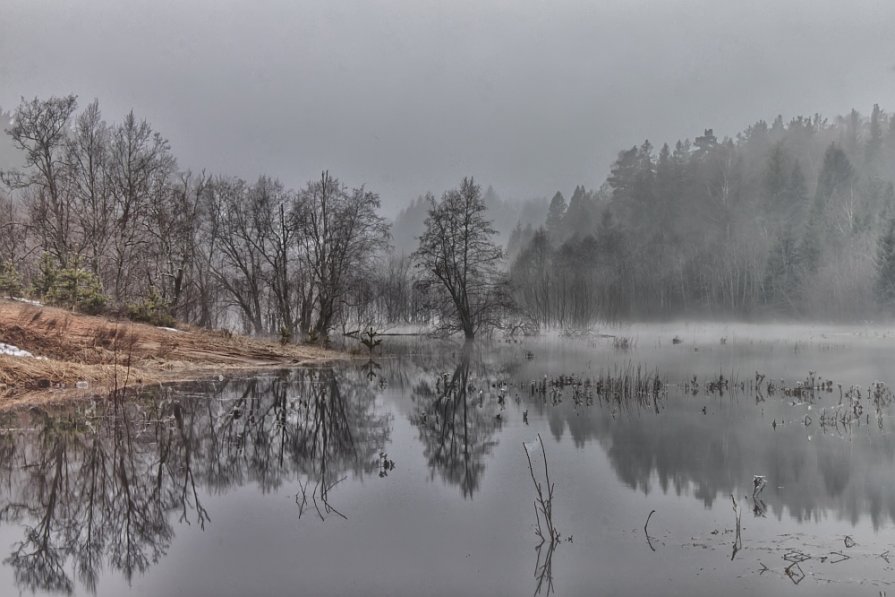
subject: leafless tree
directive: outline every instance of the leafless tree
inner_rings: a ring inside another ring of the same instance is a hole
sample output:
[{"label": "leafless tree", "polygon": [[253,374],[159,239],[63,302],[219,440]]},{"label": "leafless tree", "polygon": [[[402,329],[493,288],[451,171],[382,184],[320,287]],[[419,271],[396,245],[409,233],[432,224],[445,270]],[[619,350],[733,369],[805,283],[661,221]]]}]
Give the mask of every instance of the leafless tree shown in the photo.
[{"label": "leafless tree", "polygon": [[349,190],[327,172],[323,172],[319,180],[308,184],[300,194],[292,216],[296,219],[301,253],[314,280],[317,318],[313,329],[318,337],[326,337],[330,330],[340,309],[345,305],[354,282],[364,275],[378,252],[387,246],[389,235],[387,223],[377,212],[380,206],[379,196],[360,187]]},{"label": "leafless tree", "polygon": [[247,185],[244,180],[219,177],[211,183],[207,195],[211,232],[217,240],[218,251],[212,258],[211,267],[223,287],[240,311],[250,330],[258,334],[264,333],[262,302],[264,287],[264,258],[256,243],[259,235],[249,202]]},{"label": "leafless tree", "polygon": [[208,181],[203,173],[196,177],[189,171],[180,174],[176,182],[166,186],[156,199],[150,203],[145,223],[146,233],[150,240],[152,258],[149,273],[149,282],[158,292],[171,314],[187,320],[200,299],[195,286],[195,278],[200,274],[197,265],[201,217],[200,200]]},{"label": "leafless tree", "polygon": [[86,255],[86,264],[96,275],[103,275],[102,267],[112,235],[113,218],[108,171],[110,133],[108,125],[102,120],[98,102],[94,100],[75,120],[73,130],[67,141],[65,157],[65,166],[70,175],[71,183],[71,193],[75,202],[74,216],[77,224],[77,234],[73,235],[77,253]]},{"label": "leafless tree", "polygon": [[176,166],[167,141],[144,120],[138,121],[132,110],[112,132],[110,168],[110,179],[116,219],[113,246],[114,273],[113,296],[116,303],[121,304],[128,298],[136,273],[132,265],[140,263],[139,253],[145,246],[144,224],[151,202],[163,193]]},{"label": "leafless tree", "polygon": [[430,209],[425,224],[426,228],[414,257],[422,277],[421,283],[428,292],[444,329],[462,331],[467,339],[472,339],[481,328],[498,324],[501,311],[506,304],[505,280],[500,270],[502,251],[493,239],[497,233],[485,217],[486,207],[479,187],[472,178],[464,178],[459,188],[447,191],[438,202],[429,195]]},{"label": "leafless tree", "polygon": [[24,100],[14,113],[14,121],[8,132],[16,148],[24,151],[26,171],[7,173],[4,177],[11,187],[30,190],[32,217],[45,250],[51,252],[63,265],[67,265],[71,255],[73,210],[70,195],[67,188],[69,182],[65,165],[66,134],[68,125],[77,105],[76,96],[71,95],[59,98]]}]

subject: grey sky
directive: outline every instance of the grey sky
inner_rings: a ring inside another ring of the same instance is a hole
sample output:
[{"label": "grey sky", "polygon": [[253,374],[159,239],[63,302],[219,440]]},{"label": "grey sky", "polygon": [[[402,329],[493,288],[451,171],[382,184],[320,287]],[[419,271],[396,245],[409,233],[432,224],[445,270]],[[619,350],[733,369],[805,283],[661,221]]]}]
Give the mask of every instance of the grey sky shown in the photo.
[{"label": "grey sky", "polygon": [[0,0],[0,106],[10,109],[23,97],[78,93],[83,104],[98,96],[107,120],[116,120],[131,107],[169,138],[182,166],[253,177],[264,171],[296,187],[326,167],[351,185],[363,183],[381,194],[390,212],[427,189],[439,193],[469,173],[491,184],[505,197],[527,198],[571,190],[576,184],[599,185],[618,150],[648,138],[655,144],[695,135],[710,126],[720,135],[733,134],[757,119],[820,112],[830,117],[855,107],[867,114],[874,102],[895,111],[895,3],[886,1],[670,1],[595,0],[590,2],[524,0],[498,1],[357,0],[228,2],[224,0]]}]

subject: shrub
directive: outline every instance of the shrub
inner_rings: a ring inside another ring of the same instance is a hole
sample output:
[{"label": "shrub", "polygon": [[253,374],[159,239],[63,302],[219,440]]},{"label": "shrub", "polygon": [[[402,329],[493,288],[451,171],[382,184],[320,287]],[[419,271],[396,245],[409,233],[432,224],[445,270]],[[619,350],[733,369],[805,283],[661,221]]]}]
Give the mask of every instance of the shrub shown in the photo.
[{"label": "shrub", "polygon": [[91,272],[76,266],[52,271],[48,270],[51,285],[45,294],[46,301],[51,304],[61,306],[89,314],[99,314],[106,308],[107,298],[103,293],[101,283],[97,276]]},{"label": "shrub", "polygon": [[146,323],[157,326],[174,327],[176,322],[170,311],[168,303],[161,296],[154,287],[150,287],[148,295],[139,302],[128,306],[128,315],[131,320]]},{"label": "shrub", "polygon": [[32,281],[32,294],[41,299],[45,299],[52,288],[56,285],[59,269],[56,261],[54,257],[48,253],[44,252],[39,260],[37,272]]},{"label": "shrub", "polygon": [[19,274],[11,260],[4,260],[0,262],[0,296],[9,296],[11,297],[20,296],[22,292],[22,286]]}]

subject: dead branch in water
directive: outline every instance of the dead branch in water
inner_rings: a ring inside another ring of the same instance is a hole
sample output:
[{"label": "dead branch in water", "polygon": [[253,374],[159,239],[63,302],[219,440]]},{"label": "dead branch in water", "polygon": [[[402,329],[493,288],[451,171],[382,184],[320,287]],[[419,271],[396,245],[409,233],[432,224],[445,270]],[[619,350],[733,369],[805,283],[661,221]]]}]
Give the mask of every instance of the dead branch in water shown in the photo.
[{"label": "dead branch in water", "polygon": [[[554,484],[550,482],[546,452],[540,434],[538,434],[538,441],[541,449],[544,462],[546,493],[542,484],[537,480],[529,452],[527,448],[523,443],[523,448],[525,452],[531,477],[537,493],[537,497],[534,502],[537,522],[537,528],[536,533],[542,541],[559,542],[561,536],[553,524],[552,513],[552,503],[554,488]],[[547,535],[544,534],[541,522],[542,516],[547,529]]]},{"label": "dead branch in water", "polygon": [[733,505],[733,509],[735,513],[735,518],[736,526],[735,533],[736,533],[732,551],[731,560],[733,560],[740,549],[742,549],[741,530],[741,511],[733,494],[730,495]]},{"label": "dead branch in water", "polygon": [[646,538],[649,546],[654,553],[656,550],[652,544],[650,536],[647,529],[650,520],[652,516],[656,511],[655,510],[651,510],[643,527]]},{"label": "dead branch in water", "polygon": [[[537,580],[535,596],[546,586],[546,595],[550,595],[553,591],[552,560],[555,549],[561,541],[560,534],[554,525],[552,517],[552,504],[554,485],[549,478],[549,470],[545,450],[541,436],[538,434],[538,442],[540,446],[544,463],[545,479],[544,485],[537,480],[530,454],[527,447],[523,443],[531,477],[537,493],[537,497],[534,501],[537,527],[535,532],[541,542],[536,546],[537,558],[534,575]],[[542,517],[544,522],[542,527]]]}]

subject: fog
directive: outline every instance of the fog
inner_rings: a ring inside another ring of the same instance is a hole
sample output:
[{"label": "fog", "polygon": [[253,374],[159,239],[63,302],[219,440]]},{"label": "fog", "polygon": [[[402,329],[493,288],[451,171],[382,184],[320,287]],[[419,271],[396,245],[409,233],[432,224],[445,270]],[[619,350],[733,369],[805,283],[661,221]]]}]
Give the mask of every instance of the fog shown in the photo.
[{"label": "fog", "polygon": [[10,111],[24,98],[78,93],[81,105],[99,97],[105,117],[116,121],[132,108],[169,139],[182,167],[252,177],[263,171],[295,187],[328,168],[353,185],[364,184],[381,195],[386,215],[392,215],[420,193],[448,189],[466,174],[493,185],[503,198],[525,199],[569,192],[576,184],[599,187],[618,151],[649,138],[655,144],[699,135],[711,127],[719,138],[735,134],[756,120],[807,114],[846,114],[853,106],[863,112],[895,95],[895,40],[889,27],[895,20],[895,5],[882,2],[806,1],[780,2],[547,2],[528,0],[493,2],[370,1],[326,2],[157,2],[3,0],[0,12],[0,106]]}]

